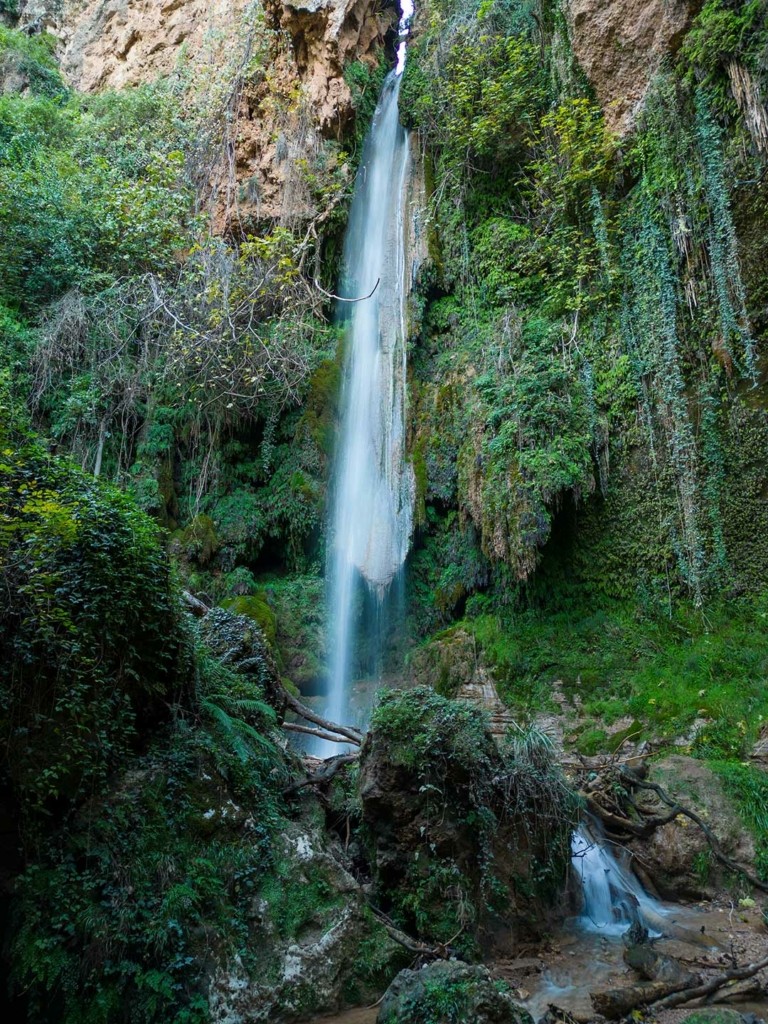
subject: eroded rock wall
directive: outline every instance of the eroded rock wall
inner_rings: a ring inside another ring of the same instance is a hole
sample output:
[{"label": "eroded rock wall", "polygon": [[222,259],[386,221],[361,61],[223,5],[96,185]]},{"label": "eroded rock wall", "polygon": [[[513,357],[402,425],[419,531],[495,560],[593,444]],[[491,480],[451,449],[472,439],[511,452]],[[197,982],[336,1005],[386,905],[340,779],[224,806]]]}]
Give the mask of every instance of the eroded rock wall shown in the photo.
[{"label": "eroded rock wall", "polygon": [[355,104],[344,74],[346,66],[360,59],[373,68],[382,56],[388,34],[398,22],[394,0],[263,0],[28,0],[20,6],[19,26],[50,31],[60,39],[60,65],[69,84],[84,92],[125,88],[169,77],[189,98],[190,105],[208,116],[218,152],[209,183],[220,230],[272,220],[288,223],[310,220],[322,210],[304,181],[321,163],[323,171],[344,181],[347,172],[322,151],[325,140],[342,140],[352,123]]},{"label": "eroded rock wall", "polygon": [[636,114],[642,107],[649,85],[665,57],[676,52],[702,4],[701,0],[566,0],[564,5],[573,52],[590,82],[603,109],[608,127],[619,135],[624,134],[632,127]]}]

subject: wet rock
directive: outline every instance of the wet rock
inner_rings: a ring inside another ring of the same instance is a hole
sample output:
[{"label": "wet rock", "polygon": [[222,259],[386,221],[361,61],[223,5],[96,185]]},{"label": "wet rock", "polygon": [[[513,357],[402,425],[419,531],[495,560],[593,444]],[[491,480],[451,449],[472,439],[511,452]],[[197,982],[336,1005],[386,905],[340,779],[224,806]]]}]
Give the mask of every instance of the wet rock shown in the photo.
[{"label": "wet rock", "polygon": [[[688,818],[681,816],[655,831],[649,838],[633,840],[629,845],[662,897],[671,899],[708,897],[714,894],[724,883],[727,872],[711,855],[707,840],[700,828]],[[748,867],[754,864],[755,852],[754,841],[745,828],[731,799],[726,795],[721,779],[703,762],[683,755],[672,755],[651,766],[650,781],[660,784],[670,796],[699,814],[713,831],[725,853],[736,861]],[[643,792],[641,806],[655,813],[662,813],[667,809],[654,793]]]},{"label": "wet rock", "polygon": [[691,983],[693,979],[691,973],[672,957],[661,954],[648,944],[633,945],[624,952],[624,961],[644,979],[663,982],[680,983],[682,988]]},{"label": "wet rock", "polygon": [[[377,1020],[379,1024],[420,1024],[424,1021],[465,1021],[474,1024],[532,1024],[532,1019],[526,1010],[514,1002],[502,983],[495,982],[486,968],[457,961],[439,961],[417,970],[404,970],[399,973],[385,994]],[[450,1018],[447,1014],[446,1007],[450,1007]]]}]

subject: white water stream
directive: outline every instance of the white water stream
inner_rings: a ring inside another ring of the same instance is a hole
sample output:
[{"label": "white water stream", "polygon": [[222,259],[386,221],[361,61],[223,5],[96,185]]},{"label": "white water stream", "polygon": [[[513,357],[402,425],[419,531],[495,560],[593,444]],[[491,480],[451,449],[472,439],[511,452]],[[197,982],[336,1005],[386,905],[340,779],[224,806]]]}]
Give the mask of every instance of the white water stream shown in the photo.
[{"label": "white water stream", "polygon": [[571,848],[573,870],[581,886],[583,906],[579,920],[580,926],[586,930],[609,935],[621,935],[629,928],[633,920],[638,917],[653,930],[653,923],[667,912],[663,905],[649,897],[636,877],[611,851],[609,847],[588,824],[582,824],[573,834]]},{"label": "white water stream", "polygon": [[[405,453],[406,369],[406,185],[410,160],[408,137],[399,122],[398,103],[405,52],[407,21],[414,10],[405,0],[397,67],[388,75],[377,106],[357,177],[344,250],[344,270],[340,294],[349,301],[340,303],[340,314],[345,317],[347,350],[342,398],[342,415],[330,522],[329,579],[329,622],[330,687],[325,708],[325,716],[335,722],[350,722],[349,693],[353,649],[357,639],[361,588],[368,588],[380,610],[407,556],[411,538],[414,491],[413,471]],[[339,752],[333,745],[323,743],[317,752],[324,754]]]}]

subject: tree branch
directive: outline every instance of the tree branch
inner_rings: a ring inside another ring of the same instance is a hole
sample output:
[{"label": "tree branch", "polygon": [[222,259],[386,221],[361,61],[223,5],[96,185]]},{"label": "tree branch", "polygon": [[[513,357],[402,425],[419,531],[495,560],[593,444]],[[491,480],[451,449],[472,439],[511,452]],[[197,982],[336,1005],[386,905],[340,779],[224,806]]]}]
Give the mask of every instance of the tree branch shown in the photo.
[{"label": "tree branch", "polygon": [[376,291],[380,283],[380,278],[378,278],[371,292],[367,295],[354,298],[346,298],[326,291],[315,278],[314,285],[322,294],[331,299],[336,301],[350,303],[355,303],[366,300],[372,297]]},{"label": "tree branch", "polygon": [[301,717],[327,731],[344,737],[349,741],[358,746],[362,745],[363,736],[360,731],[352,727],[339,725],[323,718],[304,705],[293,695],[286,693],[287,706]]}]

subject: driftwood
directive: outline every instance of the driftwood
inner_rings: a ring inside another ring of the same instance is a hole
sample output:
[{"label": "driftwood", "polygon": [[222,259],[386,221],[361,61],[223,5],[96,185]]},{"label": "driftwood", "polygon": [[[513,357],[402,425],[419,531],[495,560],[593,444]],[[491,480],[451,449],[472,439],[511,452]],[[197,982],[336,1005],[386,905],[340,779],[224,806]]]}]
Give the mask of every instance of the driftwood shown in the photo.
[{"label": "driftwood", "polygon": [[322,729],[287,721],[282,723],[282,726],[285,730],[300,733],[317,737],[330,742],[345,744],[350,742],[348,739]]},{"label": "driftwood", "polygon": [[757,962],[741,967],[736,967],[705,980],[701,975],[688,973],[673,959],[656,953],[651,947],[633,947],[624,954],[626,962],[644,978],[650,980],[623,987],[589,994],[595,1011],[612,1020],[621,1018],[640,1008],[666,1009],[680,1006],[714,996],[731,983],[750,979],[768,967],[768,956]]},{"label": "driftwood", "polygon": [[[319,727],[330,735],[323,737],[336,742],[348,742],[358,746],[362,745],[363,736],[361,732],[353,727],[340,725],[323,718],[300,702],[297,698],[286,692],[286,703],[288,707],[301,717]],[[284,728],[289,728],[294,725],[293,731],[299,731],[308,732],[307,727],[298,728],[292,723],[284,723]]]},{"label": "driftwood", "polygon": [[182,597],[189,611],[194,615],[198,617],[204,617],[210,610],[208,606],[202,601],[186,590],[182,592]]},{"label": "driftwood", "polygon": [[436,959],[449,959],[452,954],[448,944],[439,944],[435,946],[430,946],[412,937],[396,927],[384,913],[369,903],[369,908],[391,938],[410,952],[420,956]]},{"label": "driftwood", "polygon": [[309,775],[303,780],[295,783],[283,790],[283,796],[289,796],[310,785],[324,785],[331,781],[335,776],[345,765],[355,762],[359,755],[355,753],[338,755],[322,763],[316,772]]},{"label": "driftwood", "polygon": [[635,1009],[652,1005],[664,1005],[661,1001],[670,995],[691,991],[702,984],[701,975],[689,975],[685,980],[667,981],[639,982],[625,987],[590,993],[590,998],[595,1011],[610,1020],[618,1020],[628,1015]]},{"label": "driftwood", "polygon": [[646,1005],[653,1005],[655,1009],[671,1008],[682,1005],[698,998],[712,995],[731,982],[752,978],[762,970],[768,968],[768,955],[761,960],[739,968],[734,968],[703,982],[696,986],[667,996]]}]

